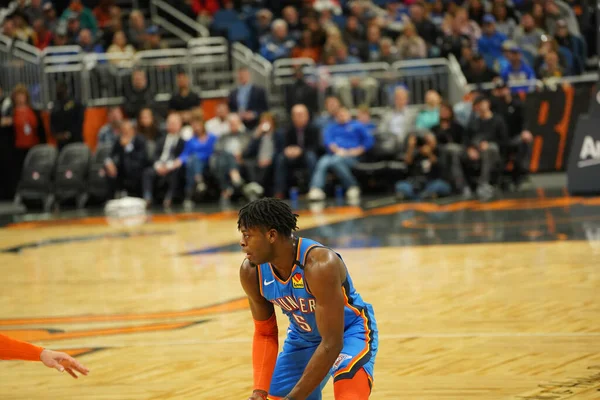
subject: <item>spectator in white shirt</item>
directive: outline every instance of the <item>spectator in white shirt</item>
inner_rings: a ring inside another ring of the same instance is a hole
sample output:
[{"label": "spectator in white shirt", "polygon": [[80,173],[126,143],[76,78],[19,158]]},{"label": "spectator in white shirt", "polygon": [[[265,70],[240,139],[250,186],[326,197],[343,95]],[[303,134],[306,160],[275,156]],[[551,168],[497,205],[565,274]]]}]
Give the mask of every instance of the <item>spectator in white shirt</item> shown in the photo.
[{"label": "spectator in white shirt", "polygon": [[210,119],[206,123],[206,131],[218,137],[225,135],[231,132],[231,128],[229,120],[229,108],[226,103],[222,103],[217,106],[216,111],[216,116]]},{"label": "spectator in white shirt", "polygon": [[394,108],[384,114],[381,122],[378,131],[382,133],[386,133],[395,135],[400,143],[404,144],[409,132],[414,128],[414,114],[408,110],[409,94],[408,90],[401,86],[394,91]]}]

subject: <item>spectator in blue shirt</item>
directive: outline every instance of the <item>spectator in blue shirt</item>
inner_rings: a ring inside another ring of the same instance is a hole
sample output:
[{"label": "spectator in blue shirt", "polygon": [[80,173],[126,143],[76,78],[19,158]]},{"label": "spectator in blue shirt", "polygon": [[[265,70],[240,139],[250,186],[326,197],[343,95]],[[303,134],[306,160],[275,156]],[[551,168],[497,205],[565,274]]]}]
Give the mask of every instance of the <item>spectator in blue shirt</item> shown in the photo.
[{"label": "spectator in blue shirt", "polygon": [[193,205],[192,198],[194,191],[202,192],[206,190],[206,186],[203,179],[204,170],[214,150],[214,146],[217,140],[216,136],[206,132],[203,117],[199,110],[192,113],[190,121],[191,126],[194,132],[194,136],[186,143],[183,151],[176,162],[176,168],[184,164],[186,168],[185,201],[186,206]]},{"label": "spectator in blue shirt", "polygon": [[[502,69],[500,75],[503,81],[508,83],[512,88],[512,92],[516,93],[524,91],[530,91],[535,84],[536,77],[533,69],[522,60],[520,49],[514,42],[510,41],[504,45],[505,53],[509,63]],[[519,83],[521,84],[514,85],[514,83]]]},{"label": "spectator in blue shirt", "polygon": [[283,58],[290,58],[292,50],[295,45],[294,40],[288,36],[288,27],[286,22],[281,19],[276,19],[272,25],[272,33],[261,47],[260,54],[269,61],[273,62],[278,59]]},{"label": "spectator in blue shirt", "polygon": [[323,190],[325,186],[327,172],[332,169],[346,189],[346,195],[350,201],[357,201],[360,196],[360,189],[356,180],[352,174],[351,167],[358,162],[358,158],[373,146],[374,138],[361,122],[352,121],[350,111],[346,108],[341,108],[336,115],[336,123],[330,125],[325,132],[324,141],[328,154],[323,156],[318,162],[311,180],[310,189],[308,196],[309,200],[323,200],[326,196]]},{"label": "spectator in blue shirt", "polygon": [[88,29],[82,29],[79,33],[78,39],[78,43],[81,47],[83,52],[88,53],[96,53],[100,54],[105,53],[101,45],[94,42],[91,31]]},{"label": "spectator in blue shirt", "polygon": [[492,67],[495,59],[502,56],[502,43],[508,39],[503,33],[497,31],[495,17],[487,13],[483,18],[482,35],[478,41],[478,52],[485,58],[487,66]]}]

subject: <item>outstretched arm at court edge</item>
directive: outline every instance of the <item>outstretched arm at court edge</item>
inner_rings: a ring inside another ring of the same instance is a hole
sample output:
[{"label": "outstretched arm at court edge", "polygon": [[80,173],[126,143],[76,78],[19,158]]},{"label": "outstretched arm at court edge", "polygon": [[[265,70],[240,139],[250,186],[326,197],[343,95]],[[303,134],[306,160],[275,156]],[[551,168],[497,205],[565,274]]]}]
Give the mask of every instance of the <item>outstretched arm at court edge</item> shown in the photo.
[{"label": "outstretched arm at court edge", "polygon": [[5,360],[41,361],[45,365],[51,368],[55,368],[61,372],[66,371],[75,378],[78,379],[74,371],[77,371],[84,375],[88,374],[89,370],[72,357],[65,353],[44,349],[29,343],[10,338],[10,337],[0,334],[0,359]]},{"label": "outstretched arm at court edge", "polygon": [[250,400],[266,400],[277,358],[278,346],[278,331],[276,318],[273,304],[267,301],[260,293],[257,267],[252,265],[248,260],[244,260],[240,269],[240,278],[242,286],[248,297],[250,307],[255,326],[252,355],[253,363],[254,390]]},{"label": "outstretched arm at court edge", "polygon": [[311,251],[305,269],[305,281],[316,301],[315,313],[317,326],[322,339],[306,367],[302,376],[295,386],[285,399],[296,400],[304,400],[317,388],[331,369],[343,348],[344,328],[344,312],[345,302],[342,287],[346,272],[343,264],[337,255],[328,249],[318,248]]}]

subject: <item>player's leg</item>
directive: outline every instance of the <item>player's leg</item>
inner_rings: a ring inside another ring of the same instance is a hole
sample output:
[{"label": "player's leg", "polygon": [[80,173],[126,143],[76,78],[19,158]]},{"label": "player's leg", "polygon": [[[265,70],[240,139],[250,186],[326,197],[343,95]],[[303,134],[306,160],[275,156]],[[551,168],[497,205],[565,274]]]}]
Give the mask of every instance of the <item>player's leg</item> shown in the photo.
[{"label": "player's leg", "polygon": [[335,400],[368,400],[371,392],[371,380],[364,368],[360,368],[351,379],[341,379],[334,382],[334,396]]},{"label": "player's leg", "polygon": [[[318,345],[300,341],[290,341],[288,337],[282,351],[278,357],[273,375],[269,392],[268,400],[276,400],[283,399],[295,386],[304,372],[304,370]],[[307,397],[307,400],[321,400],[321,392],[323,384]]]}]

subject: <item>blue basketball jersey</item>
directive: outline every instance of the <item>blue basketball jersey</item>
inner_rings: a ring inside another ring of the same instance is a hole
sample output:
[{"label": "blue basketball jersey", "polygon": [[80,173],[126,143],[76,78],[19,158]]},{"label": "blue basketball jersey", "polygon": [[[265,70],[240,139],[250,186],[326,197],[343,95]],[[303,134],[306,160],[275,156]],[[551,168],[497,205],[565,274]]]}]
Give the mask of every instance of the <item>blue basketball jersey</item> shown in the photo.
[{"label": "blue basketball jersey", "polygon": [[[274,304],[279,306],[288,317],[290,321],[289,329],[293,334],[288,336],[297,338],[299,340],[314,343],[318,343],[322,340],[317,327],[315,312],[316,301],[305,281],[304,274],[304,267],[308,253],[315,247],[326,247],[317,242],[306,238],[298,238],[296,261],[290,276],[287,280],[283,281],[276,274],[270,263],[266,263],[258,265],[258,273],[261,295]],[[346,271],[346,279],[342,286],[345,299],[345,336],[353,335],[365,338],[372,336],[376,327],[371,305],[364,302],[355,289],[348,271]],[[342,257],[336,253],[343,261]]]}]

